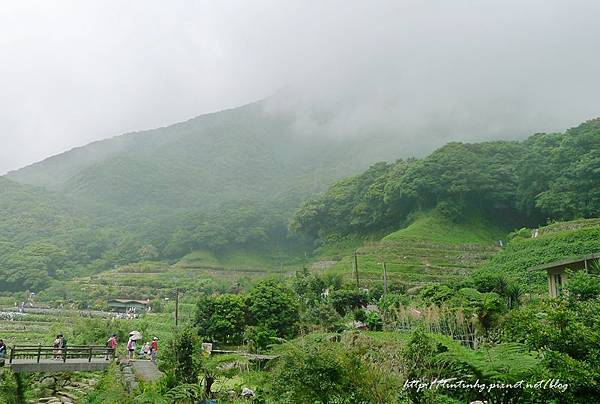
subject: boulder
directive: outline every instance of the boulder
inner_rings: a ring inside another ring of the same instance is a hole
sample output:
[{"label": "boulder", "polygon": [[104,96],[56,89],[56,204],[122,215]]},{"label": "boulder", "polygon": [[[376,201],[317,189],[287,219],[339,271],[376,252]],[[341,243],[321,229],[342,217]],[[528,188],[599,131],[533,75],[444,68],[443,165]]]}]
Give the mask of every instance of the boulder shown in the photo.
[{"label": "boulder", "polygon": [[246,387],[244,387],[241,393],[242,397],[253,397],[254,395],[254,391]]},{"label": "boulder", "polygon": [[53,377],[45,377],[40,381],[40,385],[43,387],[50,388],[54,388],[56,384],[56,379]]}]

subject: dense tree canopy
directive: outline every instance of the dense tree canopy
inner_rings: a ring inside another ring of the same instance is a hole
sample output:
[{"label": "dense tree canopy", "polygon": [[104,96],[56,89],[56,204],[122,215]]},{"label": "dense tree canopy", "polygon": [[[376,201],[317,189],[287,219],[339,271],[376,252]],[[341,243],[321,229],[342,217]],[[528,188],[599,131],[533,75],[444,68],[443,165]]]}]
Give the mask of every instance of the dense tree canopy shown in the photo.
[{"label": "dense tree canopy", "polygon": [[451,142],[421,160],[400,160],[393,164],[377,163],[362,174],[339,181],[324,194],[305,202],[290,220],[290,229],[317,238],[325,238],[335,235],[360,234],[397,227],[409,218],[409,214],[419,210],[436,208],[447,217],[457,220],[475,209],[496,220],[539,223],[547,219],[567,219],[592,217],[600,215],[600,118],[585,123],[562,134],[537,134],[522,142],[497,141],[469,144]]},{"label": "dense tree canopy", "polygon": [[0,291],[28,289],[38,291],[48,285],[52,278],[63,280],[77,274],[91,273],[107,269],[115,265],[139,260],[141,244],[127,233],[117,232],[110,228],[94,226],[88,218],[77,209],[58,196],[33,187],[19,185],[0,176],[0,280]]}]

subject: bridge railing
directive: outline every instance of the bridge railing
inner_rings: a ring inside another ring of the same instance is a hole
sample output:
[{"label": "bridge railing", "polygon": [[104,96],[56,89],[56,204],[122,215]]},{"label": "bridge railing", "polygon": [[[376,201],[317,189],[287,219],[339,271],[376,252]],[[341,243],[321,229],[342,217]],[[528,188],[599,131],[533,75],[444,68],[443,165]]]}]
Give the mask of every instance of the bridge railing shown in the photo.
[{"label": "bridge railing", "polygon": [[89,363],[95,357],[115,358],[115,349],[97,345],[74,345],[61,348],[50,347],[39,345],[22,345],[10,347],[9,359],[9,363],[13,363],[13,359],[35,359],[38,364],[41,359],[51,358],[65,362],[69,359],[88,359]]}]

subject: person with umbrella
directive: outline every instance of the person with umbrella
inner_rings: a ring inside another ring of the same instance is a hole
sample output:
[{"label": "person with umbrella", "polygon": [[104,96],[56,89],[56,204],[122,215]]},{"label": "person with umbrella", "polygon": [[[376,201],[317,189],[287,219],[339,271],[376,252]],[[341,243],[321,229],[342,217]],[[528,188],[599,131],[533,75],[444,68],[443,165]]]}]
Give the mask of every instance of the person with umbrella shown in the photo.
[{"label": "person with umbrella", "polygon": [[130,360],[134,358],[134,354],[136,347],[136,341],[137,341],[143,338],[140,332],[137,331],[133,331],[129,333],[129,339],[127,345],[128,353],[128,357]]}]

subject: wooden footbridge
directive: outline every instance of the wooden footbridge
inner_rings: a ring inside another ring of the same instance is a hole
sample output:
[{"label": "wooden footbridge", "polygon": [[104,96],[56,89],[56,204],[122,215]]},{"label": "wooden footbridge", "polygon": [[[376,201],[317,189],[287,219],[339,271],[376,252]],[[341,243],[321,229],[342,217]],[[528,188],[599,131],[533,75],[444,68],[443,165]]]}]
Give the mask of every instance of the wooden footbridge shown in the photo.
[{"label": "wooden footbridge", "polygon": [[20,346],[9,347],[9,355],[5,362],[5,366],[9,367],[15,372],[63,372],[86,371],[100,371],[105,369],[115,358],[115,349],[109,348],[102,346],[90,345],[84,346],[80,345],[67,347],[58,349],[54,347],[47,347],[40,345],[22,345]]}]

